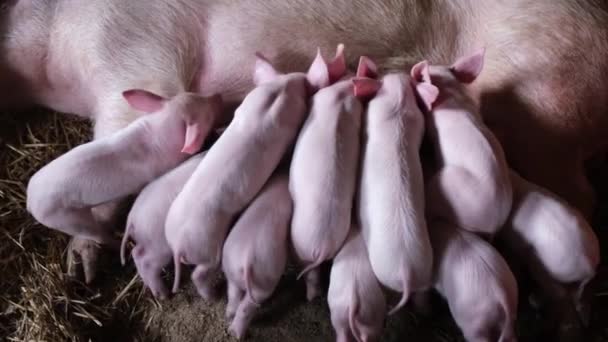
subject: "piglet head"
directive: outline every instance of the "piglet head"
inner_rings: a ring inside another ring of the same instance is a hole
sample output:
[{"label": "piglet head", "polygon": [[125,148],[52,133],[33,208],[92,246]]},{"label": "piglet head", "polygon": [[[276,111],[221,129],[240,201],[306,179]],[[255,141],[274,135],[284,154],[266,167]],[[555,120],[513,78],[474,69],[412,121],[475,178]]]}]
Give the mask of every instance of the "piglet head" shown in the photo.
[{"label": "piglet head", "polygon": [[427,61],[421,61],[412,67],[411,72],[411,76],[413,80],[416,92],[424,107],[425,111],[431,111],[433,104],[437,99],[439,94],[439,90],[432,82],[430,73],[429,69],[429,65]]},{"label": "piglet head", "polygon": [[184,145],[182,149],[183,153],[193,154],[200,150],[206,137],[213,126],[222,109],[222,100],[219,94],[208,97],[204,97],[193,93],[182,93],[170,99],[165,98],[161,96],[145,90],[137,89],[133,89],[123,92],[123,96],[132,108],[138,111],[146,113],[153,113],[163,111],[167,111],[171,114],[180,115],[186,125],[186,129]]},{"label": "piglet head", "polygon": [[356,75],[352,80],[354,87],[354,94],[357,98],[364,99],[368,99],[374,96],[381,87],[381,82],[376,79],[378,73],[376,64],[369,58],[365,56],[361,56],[359,62]]}]

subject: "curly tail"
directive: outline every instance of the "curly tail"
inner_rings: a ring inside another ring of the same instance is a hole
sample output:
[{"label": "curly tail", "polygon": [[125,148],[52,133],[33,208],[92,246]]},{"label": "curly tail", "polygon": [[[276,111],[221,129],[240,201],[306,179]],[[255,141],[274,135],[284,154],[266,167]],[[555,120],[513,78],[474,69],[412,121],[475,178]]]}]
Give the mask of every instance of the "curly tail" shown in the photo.
[{"label": "curly tail", "polygon": [[498,341],[501,342],[516,342],[517,340],[515,336],[513,322],[507,314],[505,324],[501,333],[500,337]]},{"label": "curly tail", "polygon": [[133,224],[129,224],[126,229],[123,235],[120,248],[120,257],[122,266],[126,265],[126,246],[133,228]]},{"label": "curly tail", "polygon": [[348,320],[351,331],[357,342],[363,342],[361,338],[362,333],[360,328],[359,324],[355,318],[355,316],[359,308],[359,303],[356,293],[357,293],[356,288],[357,284],[354,281],[354,288],[353,293],[354,293],[352,306],[350,307],[348,315]]},{"label": "curly tail", "polygon": [[175,272],[174,279],[173,287],[172,291],[174,294],[178,292],[180,283],[181,275],[181,259],[184,257],[179,252],[175,252],[174,255],[174,269],[175,267],[174,274]]},{"label": "curly tail", "polygon": [[502,309],[504,316],[505,322],[502,328],[501,334],[498,341],[501,342],[516,342],[517,338],[515,334],[515,329],[514,324],[515,318],[511,315],[510,308],[513,307],[508,305],[508,303],[503,296],[501,303]]},{"label": "curly tail", "polygon": [[409,281],[408,277],[406,276],[404,271],[403,276],[403,294],[399,302],[393,308],[389,310],[388,314],[389,316],[393,314],[403,307],[408,301],[410,296]]},{"label": "curly tail", "polygon": [[409,293],[404,292],[401,299],[388,313],[389,316],[395,313],[405,305],[409,299]]},{"label": "curly tail", "polygon": [[326,254],[324,253],[318,253],[318,257],[317,255],[316,260],[307,266],[298,274],[297,279],[298,280],[300,280],[302,276],[303,276],[312,270],[319,267],[327,258],[322,254]]}]

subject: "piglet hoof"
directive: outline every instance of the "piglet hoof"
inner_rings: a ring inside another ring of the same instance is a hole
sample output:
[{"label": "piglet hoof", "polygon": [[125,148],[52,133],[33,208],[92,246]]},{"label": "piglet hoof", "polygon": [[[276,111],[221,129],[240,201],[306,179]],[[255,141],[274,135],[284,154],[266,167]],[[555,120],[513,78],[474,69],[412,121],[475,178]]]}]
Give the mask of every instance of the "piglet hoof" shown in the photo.
[{"label": "piglet hoof", "polygon": [[245,335],[245,329],[242,325],[235,321],[233,321],[228,330],[231,335],[239,340],[243,339]]},{"label": "piglet hoof", "polygon": [[97,270],[97,266],[101,249],[99,245],[96,242],[82,238],[77,237],[73,237],[70,242],[68,247],[67,262],[67,271],[68,275],[74,278],[81,278],[82,274],[84,274],[84,279],[86,284],[92,283],[96,276]]}]

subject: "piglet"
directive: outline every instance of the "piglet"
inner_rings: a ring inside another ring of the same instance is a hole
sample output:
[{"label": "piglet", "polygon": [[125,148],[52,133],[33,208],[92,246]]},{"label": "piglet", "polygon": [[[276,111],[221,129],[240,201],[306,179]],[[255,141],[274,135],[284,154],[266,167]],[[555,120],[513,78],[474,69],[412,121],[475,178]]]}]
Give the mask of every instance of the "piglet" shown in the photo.
[{"label": "piglet", "polygon": [[132,251],[132,255],[138,272],[143,281],[151,290],[155,297],[166,298],[168,295],[168,291],[161,278],[162,269],[172,261],[172,253],[165,237],[164,225],[169,208],[177,195],[203,158],[204,152],[191,158],[146,186],[138,196],[127,218],[127,227],[121,245],[121,259],[123,266],[125,262],[126,246],[129,239],[135,240],[136,245]]},{"label": "piglet", "polygon": [[[424,131],[424,117],[417,104],[416,92],[411,78],[406,73],[393,73],[382,77],[381,86],[376,95],[369,103],[364,118],[365,122],[358,210],[363,238],[367,247],[373,271],[381,283],[391,289],[403,293],[401,301],[390,311],[393,313],[407,302],[412,292],[423,290],[431,286],[433,255],[426,225],[425,212],[423,177],[419,155],[419,150]],[[419,85],[421,97],[428,104],[432,103],[437,92],[436,88],[430,84]],[[373,79],[360,78],[355,80],[355,88],[369,87]]]},{"label": "piglet", "polygon": [[220,263],[223,244],[230,225],[235,216],[245,208],[267,181],[296,137],[307,112],[307,102],[311,93],[329,80],[328,69],[319,53],[307,73],[294,73],[282,75],[258,53],[253,75],[257,86],[236,110],[234,119],[209,151],[170,208],[165,227],[166,238],[173,252],[176,273],[173,291],[177,291],[179,286],[181,263],[196,265],[192,279],[202,297],[209,299],[213,297],[208,278],[215,273]]},{"label": "piglet", "polygon": [[440,221],[432,221],[429,228],[435,255],[435,289],[447,300],[451,314],[463,333],[467,341],[474,342],[512,342],[516,341],[514,327],[517,311],[518,288],[516,280],[507,263],[497,251],[489,243],[472,233]]},{"label": "piglet", "polygon": [[366,247],[358,227],[353,226],[346,241],[335,257],[331,268],[329,288],[327,298],[331,314],[331,321],[337,336],[337,342],[344,342],[351,341],[353,336],[357,342],[378,340],[382,332],[386,310],[386,299],[379,283],[371,267]]},{"label": "piglet", "polygon": [[555,281],[573,287],[574,302],[579,310],[585,309],[582,305],[581,299],[586,285],[594,276],[600,260],[600,249],[597,237],[581,213],[547,190],[526,180],[514,171],[510,172],[514,193],[514,203],[512,212],[504,228],[499,236],[517,257],[525,261],[530,273],[545,293],[554,292],[556,287],[550,285]]},{"label": "piglet", "polygon": [[114,243],[111,227],[103,227],[93,216],[91,208],[138,192],[148,183],[174,167],[199,150],[221,112],[222,102],[220,96],[204,97],[191,93],[181,93],[169,100],[143,90],[124,91],[123,96],[134,109],[147,114],[115,134],[77,147],[45,166],[32,177],[28,185],[27,194],[27,209],[34,217],[43,224],[71,235],[82,237],[101,243]]},{"label": "piglet", "polygon": [[232,320],[229,331],[239,339],[243,337],[258,306],[272,295],[286,267],[288,248],[287,234],[293,210],[292,200],[289,193],[287,172],[279,172],[272,177],[237,221],[229,235],[223,248],[223,254],[222,267],[228,283],[228,302],[226,310],[226,317]]},{"label": "piglet", "polygon": [[[361,133],[361,119],[363,108],[361,101],[354,95],[354,86],[350,77],[318,91],[313,97],[309,115],[297,139],[290,168],[290,192],[294,202],[294,213],[291,225],[291,238],[295,254],[300,263],[307,264],[301,275],[306,274],[307,297],[310,301],[320,293],[318,265],[334,257],[346,238],[350,228],[353,203],[358,170]],[[346,72],[342,47],[339,47],[335,61],[342,61],[334,64],[341,68],[333,72],[341,77]]]},{"label": "piglet", "polygon": [[451,66],[431,66],[425,61],[416,64],[411,71],[412,77],[422,83],[433,84],[439,88],[439,96],[432,106],[427,107],[426,124],[427,132],[434,149],[437,171],[428,183],[426,192],[429,197],[429,212],[431,216],[445,220],[470,231],[492,235],[503,226],[511,209],[513,195],[505,155],[501,146],[496,137],[483,123],[478,106],[468,94],[466,85],[473,82],[482,71],[485,50],[481,50],[473,55],[461,58]]}]

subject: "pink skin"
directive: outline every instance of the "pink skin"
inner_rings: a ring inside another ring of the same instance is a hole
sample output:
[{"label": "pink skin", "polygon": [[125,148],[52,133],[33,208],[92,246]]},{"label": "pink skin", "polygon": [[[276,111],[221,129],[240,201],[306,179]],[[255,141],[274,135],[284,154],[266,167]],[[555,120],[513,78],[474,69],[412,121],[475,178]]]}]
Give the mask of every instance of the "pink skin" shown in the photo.
[{"label": "pink skin", "polygon": [[366,248],[358,227],[352,227],[349,236],[334,259],[331,270],[329,287],[327,298],[331,314],[331,319],[336,335],[336,342],[358,341],[358,342],[379,340],[383,329],[386,312],[386,300],[380,284],[373,273]]},{"label": "pink skin", "polygon": [[[417,105],[416,96],[412,79],[405,73],[384,75],[381,87],[375,97],[370,101],[364,117],[365,129],[363,144],[358,214],[360,219],[363,238],[367,247],[372,268],[379,281],[388,288],[402,293],[402,300],[390,311],[393,313],[405,304],[413,292],[424,290],[432,285],[433,254],[426,226],[423,177],[419,155],[419,150],[424,131],[424,117]],[[422,99],[429,105],[435,99],[431,96]],[[428,88],[431,95],[434,86],[426,84],[422,88]]]},{"label": "pink skin", "polygon": [[459,59],[451,66],[429,66],[425,60],[412,67],[412,77],[422,84],[429,83],[439,87],[439,97],[432,107],[424,110],[430,110],[426,116],[427,133],[434,146],[437,172],[428,183],[426,193],[429,198],[429,212],[431,216],[445,220],[470,231],[492,235],[503,226],[511,210],[513,194],[509,176],[509,170],[502,147],[491,131],[483,123],[478,107],[470,96],[466,87],[478,77],[482,70],[485,50],[481,50],[476,53]]},{"label": "pink skin", "polygon": [[451,224],[446,224],[440,221],[433,221],[429,226],[435,257],[435,288],[447,301],[452,315],[468,341],[475,342],[516,342],[514,327],[517,311],[518,288],[516,280],[504,259],[492,246],[481,238],[469,232],[458,228]]},{"label": "pink skin", "polygon": [[106,227],[96,220],[92,212],[93,207],[138,192],[148,183],[179,164],[191,154],[200,149],[216,118],[221,109],[221,98],[217,96],[208,98],[189,93],[180,94],[168,100],[142,90],[131,90],[124,92],[125,99],[137,110],[148,114],[133,123],[123,130],[105,138],[79,146],[58,158],[38,171],[30,180],[27,190],[27,209],[42,224],[74,236],[83,237],[101,243],[115,243],[111,227]]},{"label": "pink skin", "polygon": [[244,337],[247,329],[259,305],[269,298],[274,291],[286,267],[288,243],[287,237],[289,225],[293,210],[293,204],[289,193],[287,172],[280,172],[272,177],[244,212],[234,226],[227,238],[223,248],[223,254],[222,267],[228,283],[228,303],[226,309],[226,318],[232,321],[229,330],[236,337],[240,339]]},{"label": "pink skin", "polygon": [[[358,171],[361,130],[362,102],[354,95],[354,84],[350,77],[318,91],[312,99],[310,113],[300,132],[295,146],[290,169],[290,192],[294,202],[294,213],[291,225],[291,240],[295,254],[301,264],[306,266],[299,276],[305,275],[308,301],[321,294],[318,265],[334,257],[346,238],[351,224],[352,209]],[[337,74],[341,78],[346,71],[343,67]],[[344,60],[341,49],[336,59]],[[370,90],[367,95],[371,95],[376,90]]]},{"label": "pink skin", "polygon": [[103,138],[125,127],[139,116],[120,96],[123,89],[148,88],[167,98],[188,90],[208,96],[219,92],[228,102],[239,102],[255,86],[250,71],[255,62],[254,51],[261,51],[284,72],[305,70],[317,46],[331,50],[339,41],[347,44],[350,54],[347,64],[352,67],[360,55],[371,54],[385,70],[402,70],[423,57],[438,60],[452,60],[461,52],[487,45],[486,70],[475,83],[472,94],[478,100],[483,97],[482,115],[503,145],[511,166],[529,179],[551,190],[587,214],[593,209],[593,192],[584,174],[583,163],[596,153],[605,151],[608,141],[607,95],[608,47],[602,28],[608,24],[608,4],[589,0],[489,1],[464,0],[461,7],[440,0],[354,0],[282,1],[184,0],[177,3],[160,0],[129,2],[118,0],[98,1],[85,8],[72,0],[9,0],[0,5],[3,56],[0,65],[0,108],[38,105],[95,119],[95,139]]},{"label": "pink skin", "polygon": [[192,279],[202,298],[211,299],[213,295],[207,279],[217,270],[221,260],[221,250],[232,220],[246,207],[270,177],[289,147],[294,141],[307,113],[307,104],[310,93],[329,81],[327,66],[319,53],[307,73],[280,74],[260,55],[253,73],[258,85],[245,99],[235,113],[235,118],[210,150],[171,206],[166,222],[165,233],[174,255],[176,274],[173,291],[179,290],[181,263],[196,265]]},{"label": "pink skin", "polygon": [[171,263],[173,255],[165,237],[164,223],[171,204],[203,158],[204,152],[187,160],[183,163],[147,185],[138,196],[128,216],[126,229],[121,246],[121,262],[125,264],[126,245],[129,239],[136,241],[132,254],[138,273],[146,285],[156,298],[165,298],[170,294],[161,277],[162,269]]},{"label": "pink skin", "polygon": [[[589,303],[582,302],[585,286],[594,277],[600,261],[600,249],[597,237],[581,213],[547,190],[526,180],[512,170],[511,177],[515,194],[513,210],[503,230],[499,235],[508,245],[516,256],[524,261],[528,268],[529,272],[543,292],[558,297],[564,297],[565,285],[571,288],[570,292],[576,306],[580,311],[584,311]],[[555,284],[556,280],[562,287]]]}]

